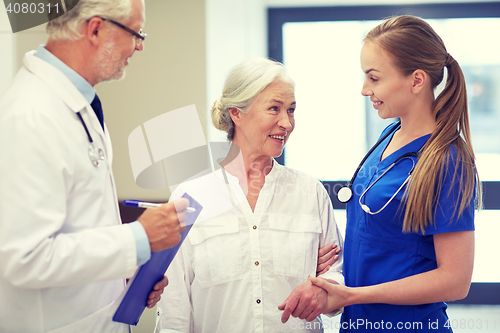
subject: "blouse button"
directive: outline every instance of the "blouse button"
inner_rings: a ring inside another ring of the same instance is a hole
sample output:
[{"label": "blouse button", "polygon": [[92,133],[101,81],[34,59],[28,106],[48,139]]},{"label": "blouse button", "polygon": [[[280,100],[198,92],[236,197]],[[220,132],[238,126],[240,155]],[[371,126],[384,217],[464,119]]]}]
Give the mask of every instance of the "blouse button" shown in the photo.
[{"label": "blouse button", "polygon": [[256,230],[257,228],[256,224],[255,226],[254,224],[253,229]]},{"label": "blouse button", "polygon": [[261,302],[260,298],[259,300],[258,298],[256,301],[257,304],[260,304]]},{"label": "blouse button", "polygon": [[258,266],[259,265],[259,261],[255,261],[255,265]]}]

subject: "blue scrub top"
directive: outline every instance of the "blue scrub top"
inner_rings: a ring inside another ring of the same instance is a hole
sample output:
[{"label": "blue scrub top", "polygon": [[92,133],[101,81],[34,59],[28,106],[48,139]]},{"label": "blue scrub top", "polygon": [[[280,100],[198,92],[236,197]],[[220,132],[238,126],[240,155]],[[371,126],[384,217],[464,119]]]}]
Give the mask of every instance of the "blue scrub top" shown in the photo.
[{"label": "blue scrub top", "polygon": [[[370,207],[371,212],[375,212],[385,205],[407,178],[413,165],[411,159],[417,162],[416,157],[403,158],[390,170],[376,181],[400,156],[412,152],[416,152],[429,140],[430,134],[419,138],[404,146],[381,161],[381,157],[394,133],[386,138],[369,156],[360,170],[353,184],[353,197],[347,204],[347,216],[346,237],[344,247],[344,272],[346,285],[352,287],[368,286],[400,279],[437,268],[432,234],[455,231],[474,230],[474,197],[461,216],[457,218],[455,211],[456,204],[459,200],[459,184],[455,181],[452,186],[452,180],[455,169],[456,151],[452,146],[444,184],[437,204],[435,224],[426,228],[424,233],[402,233],[405,205],[400,205],[406,186],[402,188],[392,201],[379,214],[371,215],[363,211],[359,203],[359,199],[365,189],[375,181],[377,182],[366,192],[361,201]],[[385,331],[420,332],[444,332],[452,330],[444,326],[448,318],[445,311],[447,306],[444,302],[411,306],[404,306],[384,304],[359,304],[345,307],[342,317],[341,332],[378,332]],[[397,124],[391,124],[384,130],[383,135]]]}]

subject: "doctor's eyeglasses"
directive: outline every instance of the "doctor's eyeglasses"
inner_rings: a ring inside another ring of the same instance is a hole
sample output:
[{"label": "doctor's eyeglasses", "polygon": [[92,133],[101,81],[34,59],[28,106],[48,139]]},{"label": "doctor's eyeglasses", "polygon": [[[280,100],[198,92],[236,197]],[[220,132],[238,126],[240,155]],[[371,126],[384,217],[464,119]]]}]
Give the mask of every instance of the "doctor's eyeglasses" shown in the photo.
[{"label": "doctor's eyeglasses", "polygon": [[147,34],[140,29],[139,32],[137,32],[116,21],[98,16],[95,16],[101,18],[102,20],[107,21],[114,24],[122,29],[126,31],[134,36],[135,43],[138,48],[143,44],[143,42],[147,36]]}]

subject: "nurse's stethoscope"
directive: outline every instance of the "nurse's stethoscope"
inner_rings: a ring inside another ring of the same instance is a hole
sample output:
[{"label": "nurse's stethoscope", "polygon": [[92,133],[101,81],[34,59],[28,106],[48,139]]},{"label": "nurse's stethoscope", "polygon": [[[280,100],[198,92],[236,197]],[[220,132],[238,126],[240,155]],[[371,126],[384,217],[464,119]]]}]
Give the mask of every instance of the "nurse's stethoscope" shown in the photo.
[{"label": "nurse's stethoscope", "polygon": [[103,150],[100,148],[96,149],[93,140],[83,119],[80,113],[81,112],[77,112],[77,116],[78,116],[83,126],[88,137],[89,143],[88,152],[91,162],[95,167],[99,167],[100,162],[105,160],[105,156]]},{"label": "nurse's stethoscope", "polygon": [[[418,158],[418,152],[410,152],[405,154],[404,154],[395,160],[382,174],[365,189],[359,198],[359,203],[362,209],[367,213],[373,215],[380,213],[394,198],[408,182],[411,178],[411,174],[415,166],[415,160],[410,157]],[[361,200],[366,193],[373,185],[399,162],[405,158],[409,158],[413,163],[412,167],[409,171],[409,175],[403,183],[382,208],[375,212],[371,212],[370,208],[365,204],[362,203]],[[342,187],[337,193],[337,197],[340,202],[345,203],[351,199],[353,195],[352,189],[352,185],[360,170],[366,160],[377,147],[390,135],[400,128],[400,121],[399,123],[389,131],[380,139],[377,142],[368,152],[364,157],[358,166],[353,176],[346,186]]]}]

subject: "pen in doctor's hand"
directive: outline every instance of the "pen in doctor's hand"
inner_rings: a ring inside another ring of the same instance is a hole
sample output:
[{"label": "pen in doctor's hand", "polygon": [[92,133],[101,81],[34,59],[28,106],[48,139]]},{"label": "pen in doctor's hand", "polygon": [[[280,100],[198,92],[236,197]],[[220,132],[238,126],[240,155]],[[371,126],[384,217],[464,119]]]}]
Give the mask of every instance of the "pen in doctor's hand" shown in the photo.
[{"label": "pen in doctor's hand", "polygon": [[[161,206],[161,204],[160,203],[156,203],[146,202],[134,200],[124,200],[123,203],[124,206],[138,207],[141,208],[152,208]],[[191,207],[187,207],[186,210],[189,213],[195,212],[196,210],[195,208]]]}]

